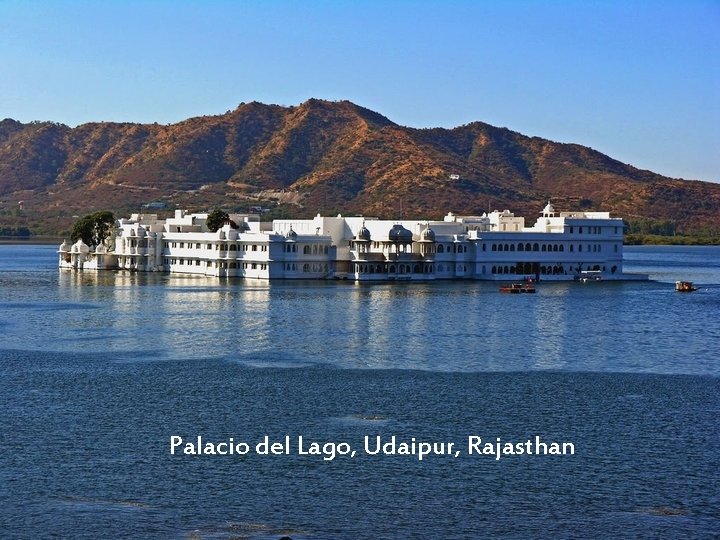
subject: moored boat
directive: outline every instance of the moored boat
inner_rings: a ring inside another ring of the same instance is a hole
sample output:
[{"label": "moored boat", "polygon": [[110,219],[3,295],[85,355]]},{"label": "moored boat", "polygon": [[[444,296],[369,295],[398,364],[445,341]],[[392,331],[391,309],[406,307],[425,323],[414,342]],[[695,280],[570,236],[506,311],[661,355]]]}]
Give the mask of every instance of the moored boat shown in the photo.
[{"label": "moored boat", "polygon": [[535,293],[536,291],[534,285],[530,282],[525,283],[514,283],[501,285],[499,290],[503,293],[519,294],[522,293]]}]

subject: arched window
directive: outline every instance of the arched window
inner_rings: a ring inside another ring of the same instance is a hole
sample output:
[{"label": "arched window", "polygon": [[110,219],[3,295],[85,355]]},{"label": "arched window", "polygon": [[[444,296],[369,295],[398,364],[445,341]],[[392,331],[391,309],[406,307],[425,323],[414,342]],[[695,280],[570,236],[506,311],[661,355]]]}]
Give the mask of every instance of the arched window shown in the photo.
[{"label": "arched window", "polygon": [[517,251],[524,251],[524,245],[521,243],[519,243],[517,247]]},{"label": "arched window", "polygon": [[539,251],[539,245],[538,243],[534,243],[533,246],[533,251]]}]

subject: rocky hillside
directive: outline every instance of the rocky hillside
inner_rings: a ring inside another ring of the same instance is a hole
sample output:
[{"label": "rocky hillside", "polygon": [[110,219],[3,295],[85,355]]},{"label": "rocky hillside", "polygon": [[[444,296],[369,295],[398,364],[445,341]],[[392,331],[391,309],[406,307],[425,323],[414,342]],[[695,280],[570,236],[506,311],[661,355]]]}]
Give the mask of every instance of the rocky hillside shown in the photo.
[{"label": "rocky hillside", "polygon": [[272,209],[270,215],[310,216],[316,213],[361,213],[383,217],[404,215],[438,218],[451,210],[457,213],[481,213],[489,208],[510,209],[532,218],[550,197],[557,209],[604,209],[627,219],[672,220],[680,232],[720,231],[720,184],[672,179],[622,163],[589,148],[573,144],[561,144],[477,122],[452,129],[414,129],[400,126],[379,114],[346,101],[332,102],[311,99],[296,108],[250,103],[221,115],[193,118],[173,125],[114,123],[90,123],[73,128],[50,122],[24,124],[8,119],[0,121],[0,228],[27,226],[36,233],[59,233],[68,228],[75,216],[106,208],[120,214],[138,211],[147,203],[162,203],[167,208],[208,209],[217,206],[242,212],[256,206]]}]

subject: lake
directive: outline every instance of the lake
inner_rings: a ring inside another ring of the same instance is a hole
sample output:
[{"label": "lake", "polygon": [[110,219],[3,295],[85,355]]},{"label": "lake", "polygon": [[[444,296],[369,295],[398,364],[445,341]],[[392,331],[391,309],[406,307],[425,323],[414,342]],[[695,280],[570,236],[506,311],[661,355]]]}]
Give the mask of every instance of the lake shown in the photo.
[{"label": "lake", "polygon": [[[702,538],[720,534],[720,360],[720,247],[625,247],[625,271],[649,273],[652,282],[538,283],[536,295],[500,295],[497,284],[470,281],[425,283],[275,282],[135,273],[58,271],[54,245],[0,244],[0,526],[7,537],[330,539],[340,538],[603,537]],[[402,455],[397,448],[415,443],[453,443],[458,455]],[[246,454],[185,454],[200,437],[214,447],[250,448]],[[536,436],[546,443],[572,442],[573,455],[536,455]],[[515,453],[481,454],[471,451],[471,437],[495,445],[509,443]],[[395,453],[368,453],[364,440],[396,438]],[[356,456],[308,454],[312,441],[320,448],[352,448]],[[688,295],[673,291],[677,279],[692,280],[700,289]]]}]

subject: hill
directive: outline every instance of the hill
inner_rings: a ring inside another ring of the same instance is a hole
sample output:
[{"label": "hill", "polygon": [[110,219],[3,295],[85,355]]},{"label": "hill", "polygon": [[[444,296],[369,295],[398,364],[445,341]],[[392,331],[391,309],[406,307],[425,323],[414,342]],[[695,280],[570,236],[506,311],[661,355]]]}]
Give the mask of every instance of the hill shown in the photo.
[{"label": "hill", "polygon": [[206,210],[216,206],[244,212],[255,205],[272,209],[270,215],[310,216],[316,213],[361,213],[383,217],[404,215],[439,218],[448,211],[475,215],[491,208],[508,208],[527,217],[535,216],[550,197],[557,209],[603,209],[630,220],[671,224],[679,232],[720,232],[720,184],[674,179],[632,167],[589,148],[574,144],[562,144],[477,122],[451,129],[414,129],[398,125],[381,115],[347,101],[333,102],[312,99],[294,108],[252,102],[220,115],[192,118],[175,124],[89,123],[74,128],[51,122],[22,123],[9,119],[0,122],[0,227],[28,227],[36,233],[59,233],[68,230],[75,216],[106,208],[118,214],[141,211],[143,205],[154,201],[172,209]]}]

